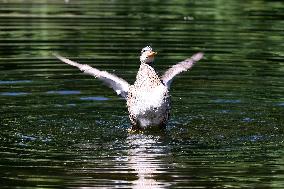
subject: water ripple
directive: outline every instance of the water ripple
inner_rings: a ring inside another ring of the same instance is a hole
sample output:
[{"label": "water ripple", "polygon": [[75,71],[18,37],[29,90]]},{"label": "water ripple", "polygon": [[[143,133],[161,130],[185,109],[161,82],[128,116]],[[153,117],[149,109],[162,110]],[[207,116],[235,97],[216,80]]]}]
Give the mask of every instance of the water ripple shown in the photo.
[{"label": "water ripple", "polygon": [[106,97],[96,96],[91,96],[89,97],[83,97],[79,98],[82,100],[91,101],[105,101],[110,99]]},{"label": "water ripple", "polygon": [[19,84],[30,83],[33,81],[31,80],[12,80],[8,81],[0,80],[0,85],[4,84],[2,85],[9,84]]},{"label": "water ripple", "polygon": [[29,94],[31,93],[23,92],[4,92],[0,93],[0,95],[5,96],[24,96]]},{"label": "water ripple", "polygon": [[49,91],[45,93],[50,94],[55,94],[66,95],[81,94],[81,92],[80,91],[70,90],[60,90],[56,91]]}]

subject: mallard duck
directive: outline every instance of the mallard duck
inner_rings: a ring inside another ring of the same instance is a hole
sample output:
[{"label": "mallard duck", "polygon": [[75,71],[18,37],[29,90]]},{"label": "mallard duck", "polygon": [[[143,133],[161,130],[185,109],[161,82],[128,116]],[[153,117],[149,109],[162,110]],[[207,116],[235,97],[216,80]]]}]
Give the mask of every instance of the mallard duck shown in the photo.
[{"label": "mallard duck", "polygon": [[172,82],[175,76],[182,72],[189,70],[193,65],[203,57],[203,53],[196,53],[191,57],[180,62],[170,68],[160,77],[159,76],[153,67],[155,55],[157,54],[150,46],[146,46],[141,50],[140,61],[141,62],[139,70],[136,77],[136,80],[132,86],[125,80],[105,71],[101,71],[88,65],[75,62],[59,55],[54,55],[63,62],[76,67],[85,73],[93,76],[97,78],[113,89],[117,94],[123,97],[126,101],[127,106],[131,123],[134,130],[142,130],[155,127],[158,128],[164,128],[169,120],[169,115],[171,107],[171,103],[169,91]]}]

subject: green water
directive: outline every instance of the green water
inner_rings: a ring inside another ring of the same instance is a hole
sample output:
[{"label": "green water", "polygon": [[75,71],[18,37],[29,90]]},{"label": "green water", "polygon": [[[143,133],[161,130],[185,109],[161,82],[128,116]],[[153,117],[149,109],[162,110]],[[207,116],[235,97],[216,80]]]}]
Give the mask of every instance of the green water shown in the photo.
[{"label": "green water", "polygon": [[[284,152],[283,148],[284,120],[284,42],[284,3],[280,0],[227,1],[223,0],[204,1],[111,1],[71,0],[67,3],[62,0],[40,1],[0,0],[0,184],[1,188],[78,188],[82,187],[115,188],[284,188]],[[196,64],[192,70],[179,76],[173,83],[171,90],[173,105],[170,120],[166,130],[159,133],[129,133],[130,124],[124,100],[120,98],[110,89],[94,78],[83,74],[73,67],[63,64],[52,56],[54,52],[86,64],[114,73],[132,83],[139,67],[139,52],[145,45],[151,45],[158,53],[156,60],[156,68],[161,73],[171,65],[201,51],[205,53],[205,58]]]}]

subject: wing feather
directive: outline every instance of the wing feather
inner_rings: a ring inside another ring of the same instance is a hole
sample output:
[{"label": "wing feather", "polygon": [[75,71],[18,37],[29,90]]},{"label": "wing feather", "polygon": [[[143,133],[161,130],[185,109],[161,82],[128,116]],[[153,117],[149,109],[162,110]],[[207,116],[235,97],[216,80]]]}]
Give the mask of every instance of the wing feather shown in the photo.
[{"label": "wing feather", "polygon": [[89,75],[91,75],[97,78],[102,81],[105,84],[114,90],[117,94],[122,96],[123,98],[127,98],[128,91],[129,87],[130,86],[128,82],[121,78],[120,78],[113,74],[111,74],[105,71],[101,71],[86,64],[80,64],[76,62],[66,58],[59,55],[54,54],[55,58],[56,57],[63,62],[70,65],[74,66],[78,68],[85,73]]},{"label": "wing feather", "polygon": [[183,61],[182,61],[168,69],[161,77],[162,82],[168,87],[166,88],[170,88],[170,86],[175,76],[182,72],[189,70],[194,64],[196,62],[203,58],[203,53],[200,52],[195,54],[190,58],[186,59]]}]

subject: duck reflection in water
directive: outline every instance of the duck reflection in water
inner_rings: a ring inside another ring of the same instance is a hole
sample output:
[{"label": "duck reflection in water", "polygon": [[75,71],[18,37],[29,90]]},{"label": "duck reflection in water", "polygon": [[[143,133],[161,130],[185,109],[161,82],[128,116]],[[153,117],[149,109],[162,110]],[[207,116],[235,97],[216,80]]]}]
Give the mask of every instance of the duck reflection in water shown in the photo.
[{"label": "duck reflection in water", "polygon": [[157,177],[162,178],[163,173],[167,173],[169,168],[169,164],[164,161],[169,155],[168,145],[163,145],[163,141],[161,140],[161,136],[157,136],[142,134],[130,134],[127,139],[129,147],[129,164],[130,168],[134,170],[138,177],[138,179],[133,182],[133,187],[138,189],[143,188],[143,189],[148,188],[163,188],[167,187],[169,183],[164,182],[157,179]]}]

